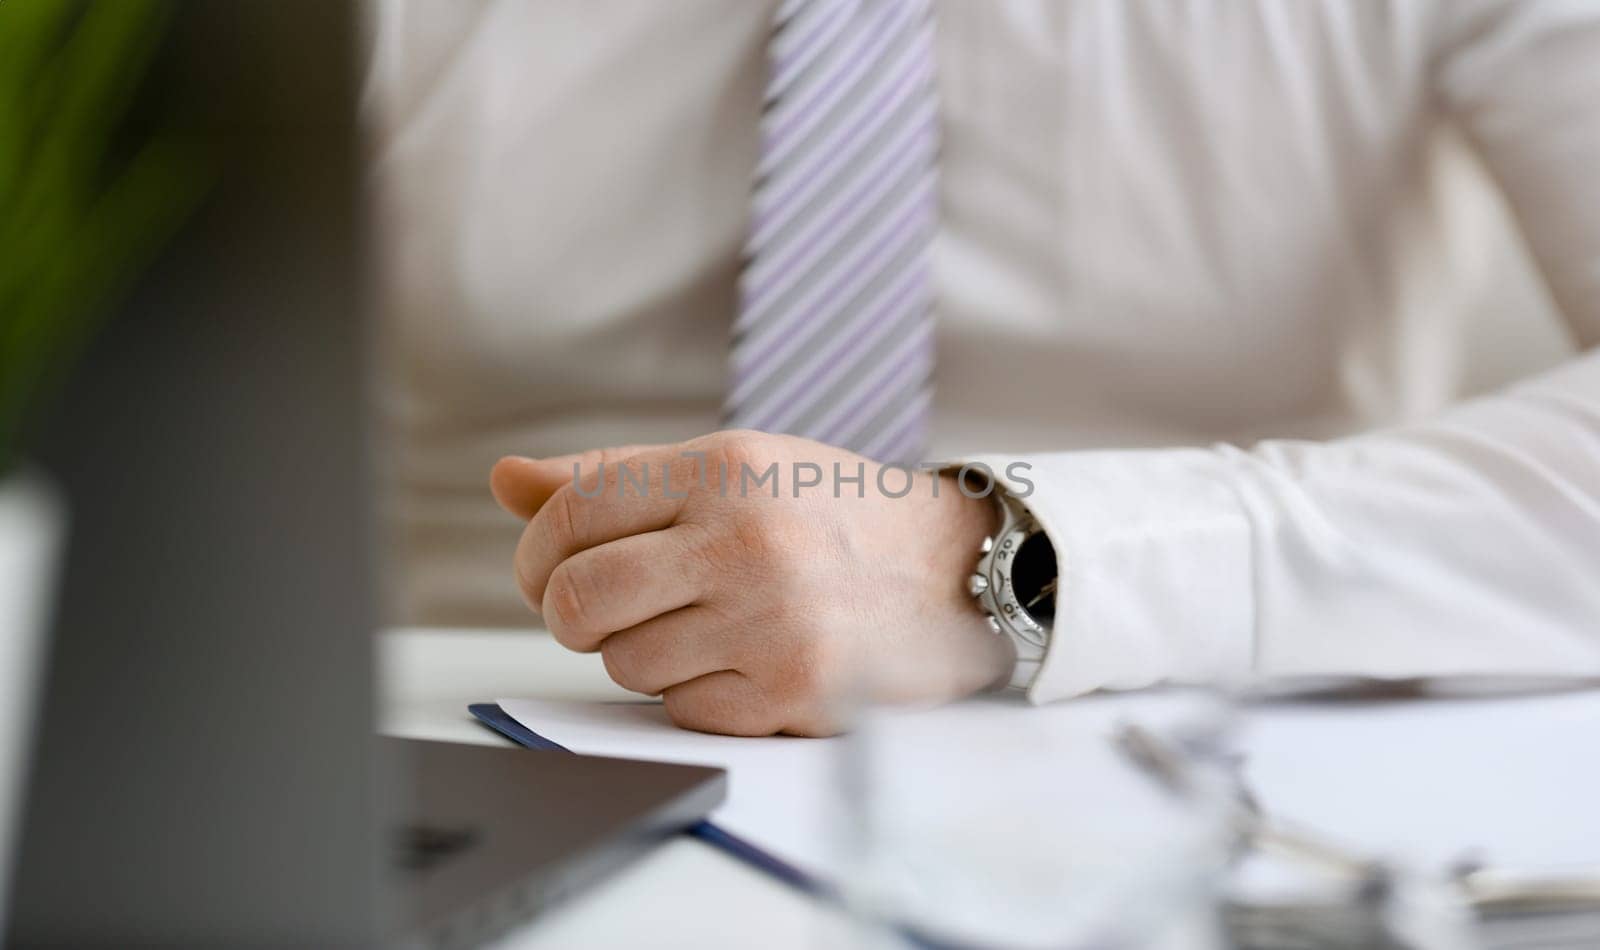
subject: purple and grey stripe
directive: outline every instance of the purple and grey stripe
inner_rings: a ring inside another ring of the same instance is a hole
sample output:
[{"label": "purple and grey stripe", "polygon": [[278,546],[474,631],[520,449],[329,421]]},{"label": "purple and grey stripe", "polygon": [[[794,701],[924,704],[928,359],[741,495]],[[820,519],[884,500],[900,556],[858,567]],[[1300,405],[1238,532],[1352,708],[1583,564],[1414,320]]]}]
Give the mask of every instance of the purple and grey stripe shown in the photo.
[{"label": "purple and grey stripe", "polygon": [[926,438],[933,364],[931,247],[937,211],[936,167],[937,137],[930,0],[785,0],[775,22],[762,127],[762,148],[741,277],[726,419],[729,425],[796,434],[836,444],[884,461],[914,461]]}]

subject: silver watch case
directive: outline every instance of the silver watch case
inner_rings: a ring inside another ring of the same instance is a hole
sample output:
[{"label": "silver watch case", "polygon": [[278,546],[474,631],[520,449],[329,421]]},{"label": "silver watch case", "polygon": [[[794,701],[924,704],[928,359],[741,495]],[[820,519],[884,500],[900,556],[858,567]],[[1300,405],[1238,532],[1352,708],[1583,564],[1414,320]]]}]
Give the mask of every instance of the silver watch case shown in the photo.
[{"label": "silver watch case", "polygon": [[984,540],[977,566],[968,581],[968,590],[988,616],[989,625],[995,633],[1008,637],[1015,645],[1019,663],[1019,677],[1013,678],[1013,686],[1023,673],[1031,674],[1043,656],[1051,634],[1050,628],[1035,620],[1018,601],[1011,582],[1012,560],[1024,541],[1043,530],[1018,500],[1001,493],[997,497],[1002,514],[1001,526],[994,536]]}]

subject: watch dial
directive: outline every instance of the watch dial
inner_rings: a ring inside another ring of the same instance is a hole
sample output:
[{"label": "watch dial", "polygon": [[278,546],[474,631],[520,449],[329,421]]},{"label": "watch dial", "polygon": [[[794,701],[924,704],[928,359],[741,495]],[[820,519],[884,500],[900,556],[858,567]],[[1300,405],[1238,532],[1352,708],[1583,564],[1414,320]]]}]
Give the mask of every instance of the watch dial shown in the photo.
[{"label": "watch dial", "polygon": [[1011,580],[1012,590],[1017,602],[1031,618],[1046,628],[1051,627],[1055,612],[1057,573],[1055,553],[1047,536],[1041,531],[1037,531],[1022,542],[1012,562]]}]

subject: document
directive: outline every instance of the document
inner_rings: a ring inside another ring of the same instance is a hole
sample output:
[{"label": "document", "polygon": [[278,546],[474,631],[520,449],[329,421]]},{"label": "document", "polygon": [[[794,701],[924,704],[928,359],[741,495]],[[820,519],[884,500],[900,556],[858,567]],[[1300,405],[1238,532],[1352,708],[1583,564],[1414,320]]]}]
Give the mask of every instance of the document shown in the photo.
[{"label": "document", "polygon": [[531,730],[578,753],[717,766],[729,771],[728,801],[711,817],[721,826],[801,869],[830,878],[854,858],[865,807],[892,808],[905,820],[915,810],[930,841],[944,832],[985,838],[1007,848],[1007,833],[1026,834],[1033,842],[1050,833],[1075,839],[1081,853],[1089,836],[1124,854],[1135,841],[1146,841],[1153,851],[1163,844],[1163,828],[1184,821],[1177,803],[1121,758],[1109,739],[1120,722],[1136,719],[1154,726],[1187,717],[1197,704],[1181,692],[1094,697],[1079,703],[1034,708],[1017,695],[987,695],[949,706],[899,713],[855,735],[822,739],[783,737],[745,738],[702,734],[676,728],[659,702],[594,702],[501,698],[502,710]]},{"label": "document", "polygon": [[[931,816],[980,805],[993,810],[994,785],[975,786],[980,779],[1000,775],[1016,788],[1015,807],[1039,815],[1088,814],[1081,824],[1041,823],[1058,834],[1085,834],[1104,842],[1149,838],[1150,823],[1166,821],[1171,804],[1146,776],[1125,762],[1110,740],[1120,723],[1135,722],[1150,728],[1191,728],[1195,707],[1180,690],[1101,696],[1036,708],[1012,696],[987,696],[898,718],[891,744],[862,739],[742,738],[701,734],[675,728],[658,701],[604,703],[502,698],[503,711],[534,731],[579,753],[719,766],[729,771],[729,800],[714,817],[724,827],[804,869],[827,874],[849,859],[853,821],[867,792],[907,809],[921,803]],[[1244,780],[1267,812],[1362,852],[1418,867],[1441,868],[1465,857],[1515,867],[1568,868],[1600,863],[1600,690],[1475,698],[1316,702],[1282,701],[1242,704],[1227,739],[1239,757]],[[866,757],[876,787],[862,790],[859,758]],[[973,821],[999,822],[991,813]]]},{"label": "document", "polygon": [[1297,702],[1263,704],[1246,710],[1236,741],[1244,756],[1244,775],[1265,808],[1275,816],[1337,836],[1343,845],[1422,867],[1441,868],[1467,857],[1499,866],[1566,868],[1600,864],[1600,691],[1589,690],[1464,698],[1419,698],[1327,703]]}]

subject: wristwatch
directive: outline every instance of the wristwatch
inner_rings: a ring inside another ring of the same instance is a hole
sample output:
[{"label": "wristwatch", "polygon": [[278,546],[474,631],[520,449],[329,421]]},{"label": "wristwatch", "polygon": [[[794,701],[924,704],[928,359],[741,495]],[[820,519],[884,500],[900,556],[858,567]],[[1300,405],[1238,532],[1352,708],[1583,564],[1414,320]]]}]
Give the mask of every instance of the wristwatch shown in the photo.
[{"label": "wristwatch", "polygon": [[1058,571],[1053,544],[1021,501],[995,485],[995,497],[1001,510],[1002,522],[997,534],[984,540],[976,569],[969,579],[968,590],[987,614],[992,631],[1010,639],[1016,648],[1017,660],[1009,685],[1013,688],[1027,689],[1037,672],[1053,630]]}]

